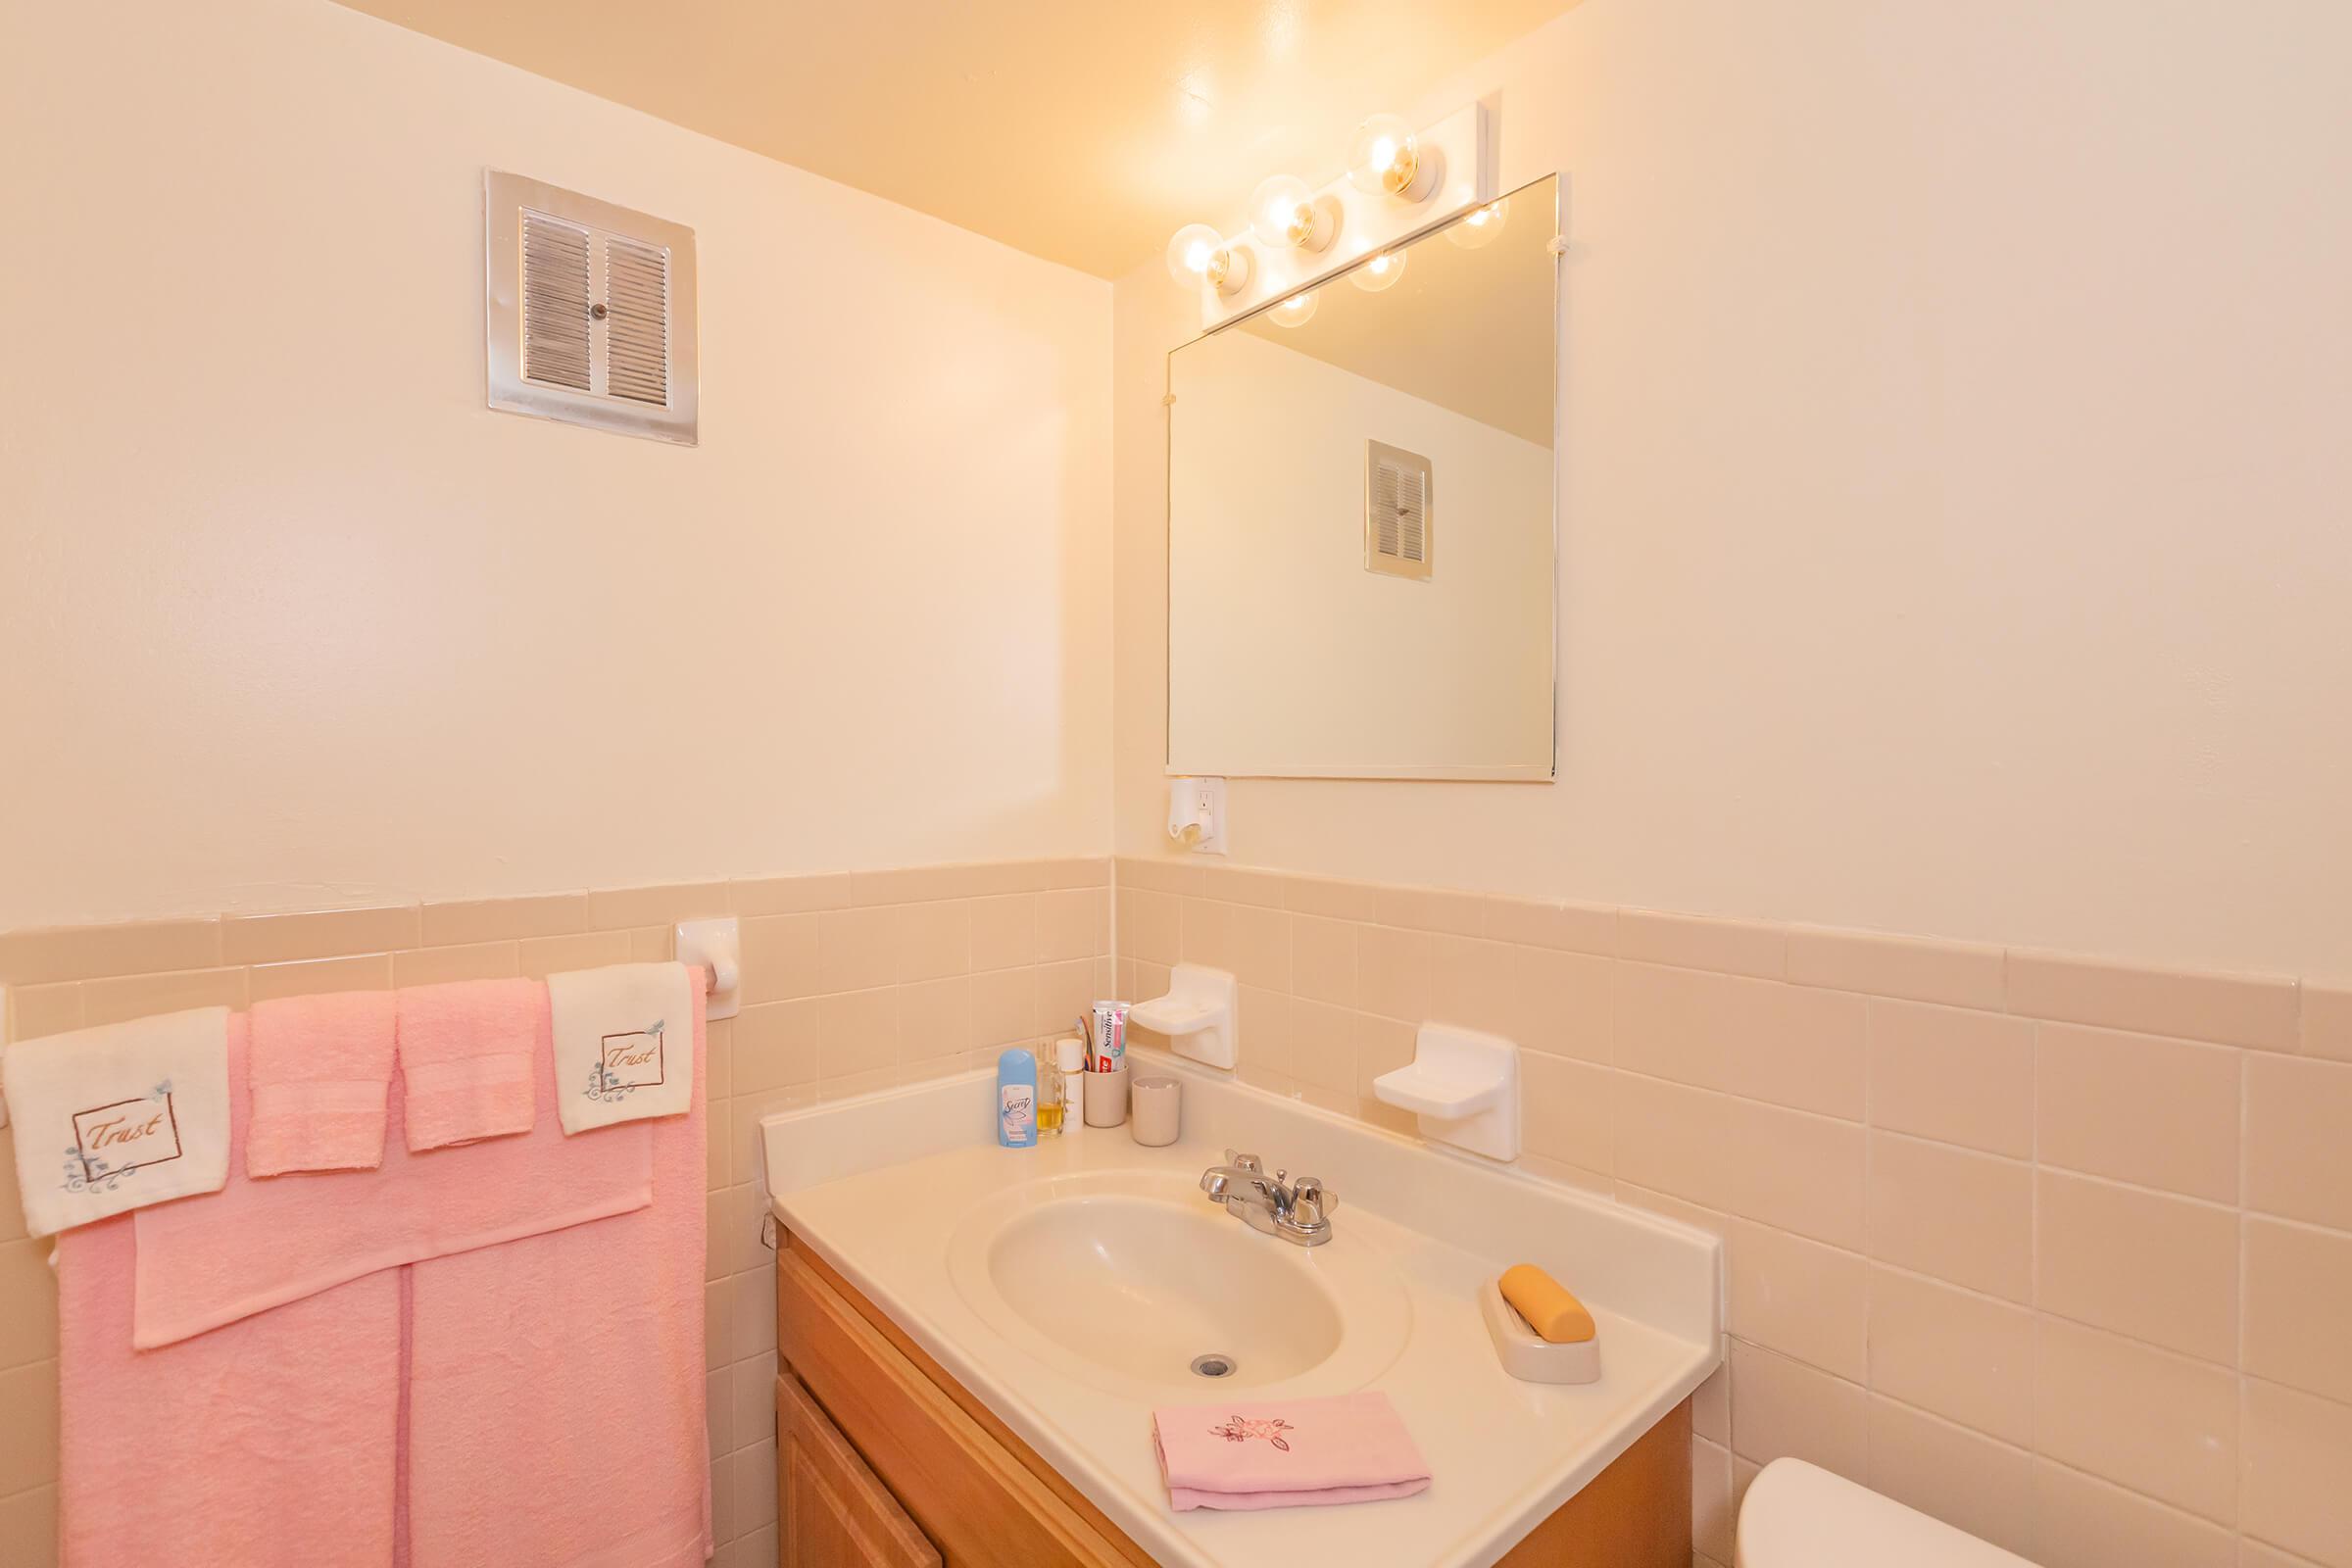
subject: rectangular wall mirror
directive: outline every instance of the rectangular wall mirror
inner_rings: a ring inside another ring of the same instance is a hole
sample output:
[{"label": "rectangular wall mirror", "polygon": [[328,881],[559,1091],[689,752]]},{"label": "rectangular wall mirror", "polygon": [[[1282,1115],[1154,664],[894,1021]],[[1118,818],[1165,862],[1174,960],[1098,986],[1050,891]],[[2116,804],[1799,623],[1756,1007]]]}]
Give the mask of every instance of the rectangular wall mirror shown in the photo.
[{"label": "rectangular wall mirror", "polygon": [[1169,355],[1169,769],[1183,775],[1550,780],[1555,767],[1555,449],[1558,326],[1557,176],[1533,183],[1294,297],[1183,345]]}]

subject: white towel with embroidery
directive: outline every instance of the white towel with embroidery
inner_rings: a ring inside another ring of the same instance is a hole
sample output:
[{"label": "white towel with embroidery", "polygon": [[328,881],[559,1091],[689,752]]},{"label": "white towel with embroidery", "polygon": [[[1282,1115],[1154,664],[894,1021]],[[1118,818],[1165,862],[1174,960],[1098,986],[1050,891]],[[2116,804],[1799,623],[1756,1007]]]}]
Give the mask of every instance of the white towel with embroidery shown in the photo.
[{"label": "white towel with embroidery", "polygon": [[569,1135],[620,1122],[687,1113],[694,1092],[693,970],[678,962],[653,962],[553,974],[548,977],[558,1106],[563,1131]]},{"label": "white towel with embroidery", "polygon": [[228,1008],[216,1005],[13,1043],[0,1055],[0,1076],[12,1110],[17,1167],[28,1231],[36,1238],[175,1198],[220,1191],[226,1180],[230,1127],[226,1054]]}]

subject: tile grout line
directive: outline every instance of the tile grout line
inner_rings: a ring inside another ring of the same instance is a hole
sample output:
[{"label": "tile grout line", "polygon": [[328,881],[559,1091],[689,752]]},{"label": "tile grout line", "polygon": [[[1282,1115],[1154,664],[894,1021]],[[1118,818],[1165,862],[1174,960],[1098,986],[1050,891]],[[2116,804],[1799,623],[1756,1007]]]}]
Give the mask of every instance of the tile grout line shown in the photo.
[{"label": "tile grout line", "polygon": [[[2250,1277],[2248,1209],[2250,1150],[2248,1134],[2252,1075],[2251,1058],[2242,1055],[2238,1064],[2237,1149],[2236,1173],[2239,1204],[2236,1231],[2236,1311],[2235,1375],[2231,1407],[2233,1458],[2231,1481],[2233,1526],[2241,1526],[2245,1513],[2245,1463],[2244,1443],[2251,1393],[2248,1369],[2248,1312]],[[2300,990],[2298,986],[2298,1043],[2300,1039]]]}]

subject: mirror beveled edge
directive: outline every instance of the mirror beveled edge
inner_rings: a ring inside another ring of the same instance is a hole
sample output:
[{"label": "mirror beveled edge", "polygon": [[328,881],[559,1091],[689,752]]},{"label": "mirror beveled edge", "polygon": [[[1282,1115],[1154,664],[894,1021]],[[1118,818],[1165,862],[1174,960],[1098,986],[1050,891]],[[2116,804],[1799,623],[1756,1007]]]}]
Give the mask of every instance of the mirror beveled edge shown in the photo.
[{"label": "mirror beveled edge", "polygon": [[[1387,246],[1368,250],[1356,261],[1314,281],[1318,290],[1341,282],[1384,251],[1406,249],[1433,241],[1482,208],[1499,202],[1517,202],[1551,183],[1552,283],[1552,457],[1549,516],[1552,607],[1547,688],[1550,694],[1551,739],[1548,760],[1540,764],[1487,766],[1442,765],[1383,767],[1350,765],[1180,766],[1175,759],[1173,729],[1176,654],[1171,642],[1163,643],[1163,776],[1318,780],[1503,782],[1537,784],[1556,783],[1560,751],[1559,653],[1560,629],[1559,456],[1563,398],[1560,391],[1562,301],[1565,172],[1552,171],[1408,234]],[[1172,640],[1174,621],[1173,417],[1175,356],[1183,350],[1252,321],[1283,303],[1279,297],[1184,340],[1167,350],[1163,362],[1163,635]]]}]

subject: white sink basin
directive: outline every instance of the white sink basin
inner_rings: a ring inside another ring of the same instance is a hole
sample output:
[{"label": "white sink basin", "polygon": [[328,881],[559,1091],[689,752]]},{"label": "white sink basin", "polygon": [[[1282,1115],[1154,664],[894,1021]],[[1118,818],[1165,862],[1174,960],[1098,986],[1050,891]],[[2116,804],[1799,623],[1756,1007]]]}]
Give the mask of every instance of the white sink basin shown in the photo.
[{"label": "white sink basin", "polygon": [[981,1320],[1028,1352],[1100,1389],[1158,1402],[1207,1402],[1246,1392],[1250,1398],[1360,1389],[1389,1366],[1408,1338],[1411,1319],[1407,1296],[1394,1266],[1347,1230],[1343,1211],[1333,1241],[1310,1250],[1250,1229],[1180,1177],[1160,1172],[1099,1172],[1025,1182],[991,1196],[964,1217],[951,1239],[949,1264],[956,1292]]}]

